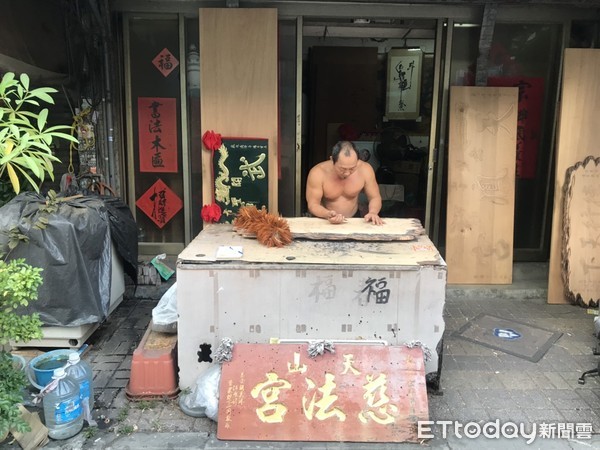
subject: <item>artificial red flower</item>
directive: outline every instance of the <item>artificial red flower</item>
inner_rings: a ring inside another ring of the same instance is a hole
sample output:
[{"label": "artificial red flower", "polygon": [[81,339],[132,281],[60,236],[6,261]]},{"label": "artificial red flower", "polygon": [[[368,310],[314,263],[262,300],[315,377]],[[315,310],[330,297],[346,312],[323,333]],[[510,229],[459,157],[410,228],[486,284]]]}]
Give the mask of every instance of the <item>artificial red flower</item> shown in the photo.
[{"label": "artificial red flower", "polygon": [[201,212],[201,217],[204,222],[215,223],[219,221],[221,217],[222,213],[220,206],[215,203],[211,203],[213,204],[203,206]]},{"label": "artificial red flower", "polygon": [[213,151],[217,150],[221,147],[222,143],[221,135],[211,130],[205,132],[202,138],[203,143],[206,149]]}]

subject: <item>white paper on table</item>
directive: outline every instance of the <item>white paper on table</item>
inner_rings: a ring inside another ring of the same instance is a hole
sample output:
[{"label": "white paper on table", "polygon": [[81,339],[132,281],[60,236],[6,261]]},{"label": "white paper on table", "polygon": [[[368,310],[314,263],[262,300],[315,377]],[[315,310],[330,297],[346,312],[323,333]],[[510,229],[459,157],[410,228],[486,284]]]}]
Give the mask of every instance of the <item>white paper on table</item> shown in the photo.
[{"label": "white paper on table", "polygon": [[235,258],[241,258],[243,255],[243,246],[228,246],[224,245],[218,247],[216,254],[216,258],[228,259]]}]

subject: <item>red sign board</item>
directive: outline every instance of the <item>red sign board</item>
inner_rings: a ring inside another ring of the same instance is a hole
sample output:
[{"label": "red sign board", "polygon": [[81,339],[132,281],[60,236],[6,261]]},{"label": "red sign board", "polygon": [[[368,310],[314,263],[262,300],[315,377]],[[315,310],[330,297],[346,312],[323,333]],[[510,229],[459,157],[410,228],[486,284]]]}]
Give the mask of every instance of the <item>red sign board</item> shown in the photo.
[{"label": "red sign board", "polygon": [[163,228],[183,206],[182,200],[160,179],[155,183],[137,200],[136,204],[159,228]]},{"label": "red sign board", "polygon": [[138,124],[139,146],[139,160],[140,172],[178,172],[177,158],[178,151],[176,98],[140,97],[138,101]]},{"label": "red sign board", "polygon": [[177,58],[165,47],[152,61],[153,65],[166,77],[179,65]]},{"label": "red sign board", "polygon": [[423,354],[420,348],[359,345],[335,345],[335,353],[326,353],[313,359],[308,356],[306,344],[235,344],[232,361],[222,365],[217,438],[228,440],[320,441],[379,442],[417,442],[417,421],[429,420]]}]

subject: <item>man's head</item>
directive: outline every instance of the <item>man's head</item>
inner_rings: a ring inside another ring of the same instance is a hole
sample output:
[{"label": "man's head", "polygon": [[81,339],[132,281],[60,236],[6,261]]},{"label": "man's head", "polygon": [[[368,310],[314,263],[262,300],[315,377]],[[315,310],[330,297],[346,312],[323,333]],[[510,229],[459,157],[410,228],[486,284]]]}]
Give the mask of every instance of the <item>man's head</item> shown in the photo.
[{"label": "man's head", "polygon": [[352,142],[348,141],[340,141],[333,146],[331,158],[335,169],[338,176],[343,179],[346,178],[356,171],[360,156],[358,151]]}]

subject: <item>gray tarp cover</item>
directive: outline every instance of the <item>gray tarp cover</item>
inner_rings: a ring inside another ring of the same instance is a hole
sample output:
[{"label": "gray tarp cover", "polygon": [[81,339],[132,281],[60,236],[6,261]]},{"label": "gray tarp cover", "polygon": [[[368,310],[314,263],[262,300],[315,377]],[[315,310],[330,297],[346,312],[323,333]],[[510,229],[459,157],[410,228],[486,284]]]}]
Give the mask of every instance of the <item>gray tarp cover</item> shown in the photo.
[{"label": "gray tarp cover", "polygon": [[58,211],[48,217],[49,223],[46,229],[40,230],[31,227],[39,213],[39,205],[45,202],[45,197],[29,192],[17,196],[0,209],[0,236],[3,246],[8,241],[5,232],[16,226],[31,239],[28,243],[20,243],[9,255],[10,259],[23,258],[31,265],[42,268],[43,283],[39,288],[37,301],[31,302],[27,313],[38,312],[44,325],[59,326],[79,326],[85,324],[102,322],[107,316],[110,302],[111,281],[111,234],[107,209],[101,199],[96,197],[82,197],[59,203]]}]

